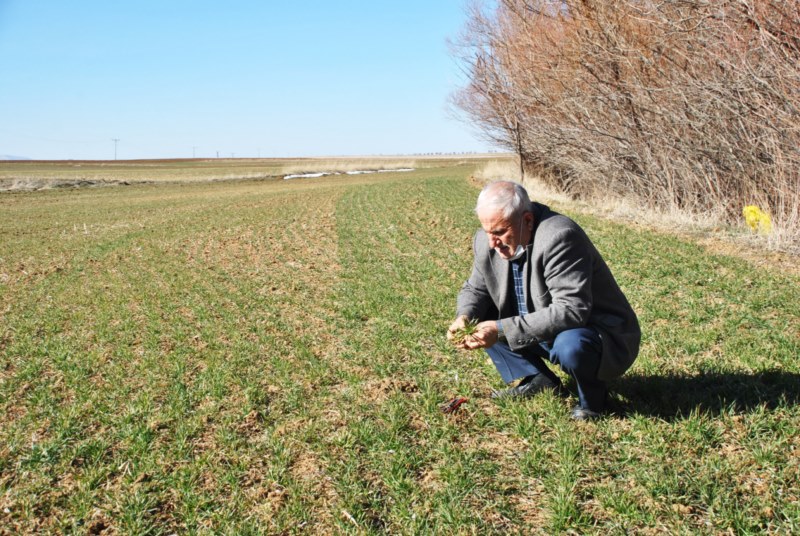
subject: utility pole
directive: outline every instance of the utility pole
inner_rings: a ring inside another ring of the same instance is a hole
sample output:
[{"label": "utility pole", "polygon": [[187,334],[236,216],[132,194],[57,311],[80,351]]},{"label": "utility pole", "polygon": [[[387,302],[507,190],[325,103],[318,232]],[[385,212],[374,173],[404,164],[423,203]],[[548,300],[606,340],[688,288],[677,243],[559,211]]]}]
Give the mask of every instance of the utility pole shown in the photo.
[{"label": "utility pole", "polygon": [[117,145],[120,140],[115,138],[111,140],[114,142],[114,160],[117,160]]},{"label": "utility pole", "polygon": [[193,155],[193,160],[195,157],[196,145],[192,147]]}]

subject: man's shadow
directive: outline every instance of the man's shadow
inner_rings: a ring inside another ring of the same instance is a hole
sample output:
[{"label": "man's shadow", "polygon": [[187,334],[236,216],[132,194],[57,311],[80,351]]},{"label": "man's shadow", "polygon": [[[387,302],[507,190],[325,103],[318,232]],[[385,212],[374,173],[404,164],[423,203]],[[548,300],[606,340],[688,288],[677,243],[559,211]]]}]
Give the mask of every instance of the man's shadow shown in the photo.
[{"label": "man's shadow", "polygon": [[714,415],[730,411],[745,412],[761,406],[771,409],[781,405],[794,405],[800,403],[800,374],[777,369],[753,373],[739,372],[701,372],[695,375],[646,376],[633,373],[616,380],[611,387],[625,402],[613,401],[610,409],[615,413],[623,415],[634,413],[653,416],[668,420],[685,417],[694,411]]}]

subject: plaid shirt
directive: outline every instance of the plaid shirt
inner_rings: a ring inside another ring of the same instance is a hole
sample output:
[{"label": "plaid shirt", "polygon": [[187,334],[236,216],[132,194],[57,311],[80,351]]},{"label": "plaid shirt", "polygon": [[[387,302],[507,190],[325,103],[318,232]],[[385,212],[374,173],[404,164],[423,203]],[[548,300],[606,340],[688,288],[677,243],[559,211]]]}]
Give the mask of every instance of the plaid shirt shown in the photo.
[{"label": "plaid shirt", "polygon": [[524,295],[524,283],[522,269],[523,263],[522,259],[517,261],[511,261],[517,306],[518,311],[520,316],[524,315],[528,313]]}]

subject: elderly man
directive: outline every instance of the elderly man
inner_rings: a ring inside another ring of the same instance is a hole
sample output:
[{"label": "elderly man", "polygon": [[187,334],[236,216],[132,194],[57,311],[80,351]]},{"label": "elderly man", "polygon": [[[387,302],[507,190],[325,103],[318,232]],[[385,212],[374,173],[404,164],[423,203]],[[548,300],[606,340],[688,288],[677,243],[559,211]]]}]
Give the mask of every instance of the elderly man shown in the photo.
[{"label": "elderly man", "polygon": [[[606,381],[622,375],[631,365],[638,353],[640,333],[637,317],[600,254],[585,233],[575,222],[539,203],[531,203],[525,188],[513,182],[499,181],[487,185],[479,195],[475,210],[482,227],[473,238],[474,262],[471,276],[458,294],[456,319],[448,330],[448,337],[464,349],[485,348],[505,383],[521,380],[513,387],[491,393],[494,398],[531,396],[546,390],[563,392],[560,378],[545,364],[545,359],[557,365],[576,381],[579,400],[570,417],[577,420],[595,419],[606,410],[607,392]],[[471,320],[480,321],[475,332],[463,338],[454,336]]]}]

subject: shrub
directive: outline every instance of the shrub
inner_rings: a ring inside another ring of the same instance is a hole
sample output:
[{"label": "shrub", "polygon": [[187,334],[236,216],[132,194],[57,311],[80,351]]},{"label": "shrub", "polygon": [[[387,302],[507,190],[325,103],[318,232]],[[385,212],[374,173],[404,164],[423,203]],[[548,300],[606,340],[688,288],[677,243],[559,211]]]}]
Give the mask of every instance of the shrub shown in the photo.
[{"label": "shrub", "polygon": [[714,212],[730,223],[741,222],[743,205],[759,205],[772,215],[777,226],[797,229],[800,187],[800,8],[795,0],[678,1],[653,3],[630,0],[577,1],[499,0],[491,11],[476,3],[455,49],[469,77],[467,85],[454,95],[454,102],[494,142],[519,154],[528,173],[539,173],[560,190],[579,198],[601,193],[634,199],[648,207],[701,213]]}]

